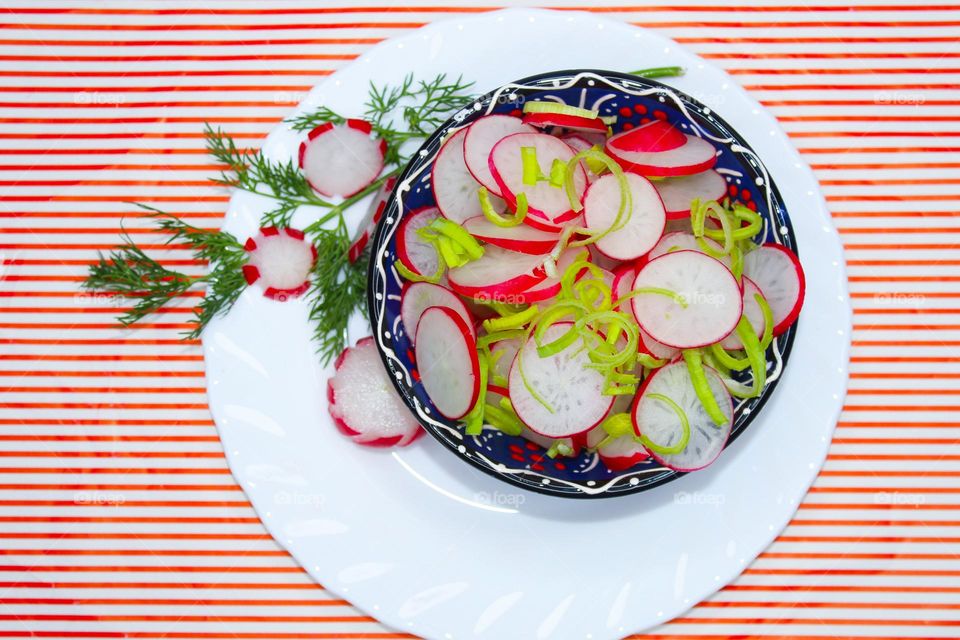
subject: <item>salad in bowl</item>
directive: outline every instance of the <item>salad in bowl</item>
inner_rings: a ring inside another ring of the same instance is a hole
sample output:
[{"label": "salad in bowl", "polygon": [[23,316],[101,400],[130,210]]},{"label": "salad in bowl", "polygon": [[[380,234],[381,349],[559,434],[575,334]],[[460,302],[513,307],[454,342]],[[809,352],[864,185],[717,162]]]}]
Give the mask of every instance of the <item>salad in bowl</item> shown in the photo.
[{"label": "salad in bowl", "polygon": [[[381,191],[364,232],[372,245],[368,297],[373,336],[343,353],[328,389],[331,413],[342,431],[363,445],[407,445],[425,431],[466,462],[519,487],[566,497],[609,497],[645,490],[714,463],[757,414],[781,377],[803,302],[804,279],[787,212],[761,160],[721,118],[691,98],[654,80],[614,72],[577,70],[548,73],[507,84],[464,106],[426,141],[402,172]],[[386,379],[369,375],[378,365]]]}]

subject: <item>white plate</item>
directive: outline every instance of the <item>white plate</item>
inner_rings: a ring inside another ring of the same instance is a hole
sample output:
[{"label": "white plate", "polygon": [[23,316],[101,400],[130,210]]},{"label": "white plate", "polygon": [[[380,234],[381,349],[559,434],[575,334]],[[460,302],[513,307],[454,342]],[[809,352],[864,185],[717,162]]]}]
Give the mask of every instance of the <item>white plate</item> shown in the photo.
[{"label": "white plate", "polygon": [[[480,92],[528,75],[565,68],[630,69],[680,64],[688,74],[669,83],[711,106],[744,136],[766,163],[786,202],[807,276],[807,299],[785,376],[754,424],[709,468],[649,492],[608,500],[574,501],[523,492],[469,467],[428,437],[403,450],[377,451],[355,446],[336,432],[327,414],[324,389],[329,371],[318,366],[303,303],[273,303],[247,290],[228,316],[214,321],[203,335],[210,405],[232,469],[270,533],[327,589],[395,628],[431,638],[616,638],[672,619],[735,578],[785,527],[823,462],[844,397],[850,322],[841,245],[815,180],[772,117],[722,72],[658,34],[587,14],[530,10],[510,10],[439,23],[381,44],[316,87],[298,111],[325,104],[348,115],[361,115],[369,81],[394,82],[413,69],[423,78],[443,71],[475,81]],[[242,238],[252,234],[269,201],[239,192],[232,198],[223,228]],[[301,136],[280,125],[269,137],[264,151],[278,161],[294,157]],[[354,340],[370,331],[358,320]],[[309,221],[310,211],[300,211],[294,223]]]}]

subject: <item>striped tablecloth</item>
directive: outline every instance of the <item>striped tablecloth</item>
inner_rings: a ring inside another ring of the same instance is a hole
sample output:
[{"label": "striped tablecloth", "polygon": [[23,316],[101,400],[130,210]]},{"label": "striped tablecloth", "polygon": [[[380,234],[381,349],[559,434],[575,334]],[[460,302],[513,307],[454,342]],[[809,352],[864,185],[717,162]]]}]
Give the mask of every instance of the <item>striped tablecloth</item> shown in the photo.
[{"label": "striped tablecloth", "polygon": [[[114,245],[121,224],[143,244],[154,241],[130,200],[154,204],[205,226],[217,226],[228,197],[206,179],[217,170],[203,150],[202,123],[210,120],[252,147],[322,77],[378,42],[439,18],[489,9],[460,0],[457,6],[403,6],[390,2],[328,6],[324,3],[227,1],[143,3],[6,0],[0,24],[0,554],[0,637],[95,638],[400,638],[317,585],[270,539],[227,468],[204,395],[204,365],[198,343],[179,341],[191,299],[128,332],[116,328],[114,302],[79,292],[78,285],[95,252]],[[787,530],[738,580],[651,636],[959,636],[960,632],[960,285],[960,5],[886,0],[814,0],[797,7],[780,0],[649,0],[649,5],[590,7],[611,16],[655,29],[724,68],[774,112],[818,175],[846,247],[855,318],[849,395],[824,469]]]}]

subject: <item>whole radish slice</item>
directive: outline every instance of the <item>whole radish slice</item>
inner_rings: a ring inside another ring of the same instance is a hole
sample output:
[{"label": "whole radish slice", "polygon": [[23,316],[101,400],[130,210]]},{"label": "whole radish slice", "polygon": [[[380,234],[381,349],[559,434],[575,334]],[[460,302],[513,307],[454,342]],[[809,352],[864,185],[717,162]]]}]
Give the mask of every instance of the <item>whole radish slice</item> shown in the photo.
[{"label": "whole radish slice", "polygon": [[[743,314],[749,322],[759,339],[763,334],[765,329],[765,322],[762,309],[756,298],[757,294],[763,295],[761,291],[757,285],[747,277],[742,277],[743,289]],[[731,350],[744,349],[743,343],[736,330],[721,341],[721,345],[724,349]]]},{"label": "whole radish slice", "polygon": [[[509,394],[518,417],[531,429],[541,435],[553,438],[567,437],[586,432],[604,420],[613,402],[613,396],[602,395],[604,375],[590,367],[590,357],[579,340],[557,354],[546,357],[539,356],[535,337],[531,337],[524,345],[514,361],[509,378]],[[543,343],[547,344],[560,338],[572,327],[572,323],[556,323],[548,328],[543,337]],[[537,395],[548,404],[549,408],[543,405]]]},{"label": "whole radish slice", "polygon": [[398,257],[405,267],[413,272],[422,276],[431,276],[438,271],[440,257],[435,246],[418,235],[417,231],[425,227],[441,216],[438,209],[433,206],[408,213],[401,223],[397,233],[396,249]]},{"label": "whole radish slice", "polygon": [[425,391],[441,415],[454,420],[462,418],[475,405],[480,389],[480,376],[477,349],[470,326],[452,309],[445,307],[431,307],[421,315],[416,332],[416,356],[417,370]]},{"label": "whole radish slice", "polygon": [[[512,210],[516,210],[517,194],[522,192],[526,195],[528,204],[528,216],[541,217],[548,223],[556,224],[570,220],[578,215],[572,210],[565,188],[552,186],[548,181],[540,181],[533,185],[523,183],[523,165],[521,159],[522,148],[534,148],[540,171],[543,175],[550,175],[554,159],[567,164],[576,153],[566,143],[548,134],[536,133],[518,133],[506,137],[496,143],[489,156],[489,167],[502,195]],[[575,194],[581,199],[586,187],[586,175],[582,167],[577,166],[574,173],[573,182]]]},{"label": "whole radish slice", "polygon": [[249,254],[248,262],[242,267],[242,273],[248,285],[259,284],[263,289],[265,297],[282,301],[302,295],[309,289],[309,275],[317,257],[316,247],[305,241],[303,232],[292,228],[265,227],[260,229],[260,233],[246,240],[244,248]]},{"label": "whole radish slice", "polygon": [[[607,140],[605,150],[624,170],[646,176],[666,177],[691,175],[712,168],[716,161],[716,150],[711,143],[701,138],[683,133],[667,124],[656,121],[643,126],[615,135]],[[659,128],[654,135],[640,138],[646,129],[655,125]],[[663,127],[670,127],[674,132],[668,133]],[[680,140],[679,136],[683,136],[683,143],[673,146]]]},{"label": "whole radish slice", "polygon": [[[716,259],[699,252],[686,250],[666,254],[647,263],[640,269],[632,289],[646,291],[631,298],[633,313],[641,327],[655,340],[667,346],[683,349],[705,346],[720,341],[734,330],[742,314],[742,296],[739,284],[729,269]],[[682,303],[673,296],[680,296]]]},{"label": "whole radish slice", "polygon": [[490,171],[488,162],[491,151],[497,142],[509,135],[517,133],[536,133],[535,129],[529,125],[524,124],[520,118],[507,115],[495,114],[479,118],[468,127],[467,132],[463,145],[463,153],[466,166],[475,179],[491,193],[500,196],[501,192]]},{"label": "whole radish slice", "polygon": [[[440,149],[432,167],[431,182],[437,206],[444,217],[458,223],[462,223],[466,220],[483,214],[478,196],[478,190],[481,185],[476,180],[468,169],[464,159],[464,142],[468,129],[461,129],[449,138]],[[491,205],[499,214],[505,210],[506,205],[502,199],[496,196],[490,196]]]},{"label": "whole radish slice", "polygon": [[546,275],[542,265],[547,255],[533,255],[515,252],[488,245],[485,249],[483,256],[462,266],[451,269],[448,274],[449,286],[459,294],[483,300],[498,300],[498,296],[508,296],[525,290],[545,279]]},{"label": "whole radish slice", "polygon": [[[665,234],[655,246],[650,251],[647,258],[651,260],[666,254],[681,250],[690,250],[705,253],[698,242],[695,236],[689,232],[678,231]],[[709,238],[703,238],[704,242],[709,246],[718,251],[722,249],[721,245],[715,241]],[[730,256],[726,255],[717,259],[721,262],[729,269],[732,263]]]},{"label": "whole radish slice", "polygon": [[653,183],[660,195],[667,213],[667,217],[672,219],[690,217],[691,205],[694,200],[706,201],[719,200],[726,194],[727,183],[723,176],[711,169],[694,175],[673,178],[669,178]]},{"label": "whole radish slice", "polygon": [[523,253],[543,255],[550,252],[559,240],[559,234],[535,229],[526,225],[519,225],[511,227],[502,227],[495,224],[483,216],[477,216],[463,222],[464,229],[478,240],[509,250]]},{"label": "whole radish slice", "polygon": [[362,254],[370,239],[373,235],[386,207],[391,193],[396,181],[396,177],[389,177],[376,193],[363,219],[359,225],[348,252],[348,259],[352,262],[356,262]]},{"label": "whole radish slice", "polygon": [[[652,249],[660,239],[665,225],[666,215],[659,195],[649,180],[637,175],[625,174],[633,209],[622,214],[619,228],[608,233],[594,243],[598,250],[612,259],[623,261],[639,258]],[[598,234],[604,233],[615,224],[622,199],[621,187],[617,177],[612,174],[606,174],[591,184],[583,200],[585,227]]]},{"label": "whole radish slice", "polygon": [[[726,419],[725,424],[717,425],[707,414],[695,390],[685,362],[677,362],[658,369],[649,377],[642,387],[632,415],[636,433],[651,443],[646,448],[658,462],[677,471],[692,471],[706,467],[715,460],[723,449],[731,432],[733,416],[733,405],[731,397],[719,376],[710,367],[704,367],[708,385]],[[686,444],[682,446],[684,438],[683,422],[677,411],[678,407],[686,417],[689,429]],[[664,452],[673,448],[681,450],[674,452]],[[674,408],[664,397],[678,406]]]},{"label": "whole radish slice", "polygon": [[401,293],[401,304],[400,309],[401,319],[405,331],[410,338],[412,343],[415,343],[416,330],[421,316],[425,310],[431,307],[440,306],[450,308],[462,318],[469,328],[472,336],[475,340],[476,335],[473,325],[473,319],[466,306],[458,296],[448,289],[442,286],[427,282],[414,282],[405,284]]},{"label": "whole radish slice", "polygon": [[372,127],[368,122],[357,119],[348,119],[342,124],[325,123],[312,130],[299,149],[299,164],[307,181],[313,189],[325,196],[341,196],[346,197],[356,194],[375,180],[383,168],[386,145],[384,140],[371,138]]},{"label": "whole radish slice", "polygon": [[760,288],[772,311],[774,322],[773,335],[781,335],[796,320],[802,307],[805,291],[805,279],[802,267],[796,255],[786,247],[772,243],[763,245],[744,255],[744,274],[748,277]]},{"label": "whole radish slice", "polygon": [[421,435],[423,431],[397,393],[386,372],[372,337],[368,337],[360,340],[354,347],[346,349],[335,362],[335,374],[327,382],[328,410],[338,429],[357,443],[368,446],[405,446]]}]

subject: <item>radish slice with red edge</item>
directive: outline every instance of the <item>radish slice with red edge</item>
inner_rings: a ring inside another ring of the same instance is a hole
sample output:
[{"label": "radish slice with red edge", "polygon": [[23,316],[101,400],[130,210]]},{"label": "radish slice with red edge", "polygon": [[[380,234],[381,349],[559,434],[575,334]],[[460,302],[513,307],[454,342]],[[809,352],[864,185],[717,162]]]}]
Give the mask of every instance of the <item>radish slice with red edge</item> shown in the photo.
[{"label": "radish slice with red edge", "polygon": [[[525,193],[528,205],[528,216],[538,216],[548,223],[556,225],[576,217],[577,213],[573,211],[565,188],[552,186],[548,181],[539,181],[534,185],[524,184],[521,149],[527,147],[535,149],[540,172],[544,175],[550,175],[554,159],[566,164],[576,155],[572,148],[561,140],[550,135],[541,133],[517,133],[506,137],[496,143],[489,156],[489,167],[502,195],[512,210],[516,210],[518,193]],[[587,184],[585,171],[579,165],[574,172],[573,186],[576,196],[581,199]]]},{"label": "radish slice with red edge", "polygon": [[418,235],[417,231],[427,226],[441,216],[439,210],[433,206],[409,213],[405,216],[397,232],[396,251],[399,259],[407,269],[419,275],[427,277],[433,276],[437,272],[440,265],[440,257],[435,246]]},{"label": "radish slice with red edge", "polygon": [[[613,402],[613,396],[603,395],[604,375],[588,367],[591,359],[579,340],[558,353],[547,357],[539,357],[535,338],[531,336],[518,354],[510,371],[509,386],[510,397],[518,417],[531,429],[541,435],[553,438],[564,438],[589,431],[605,418]],[[574,324],[561,322],[550,326],[544,333],[542,344],[553,342],[565,334]],[[541,399],[550,407],[544,406]]]},{"label": "radish slice with red edge", "polygon": [[[634,295],[632,302],[633,313],[639,324],[651,337],[665,345],[683,349],[699,347],[719,342],[734,330],[742,314],[742,293],[736,278],[720,261],[700,252],[685,250],[666,254],[648,262],[639,270],[632,290],[656,291]],[[680,296],[682,302],[672,296]]]},{"label": "radish slice with red edge", "polygon": [[567,130],[577,131],[606,133],[607,127],[601,118],[588,118],[580,116],[554,113],[530,113],[523,116],[523,122],[540,129],[547,129],[553,127],[560,127]]},{"label": "radish slice with red edge", "polygon": [[774,321],[773,336],[780,335],[788,329],[797,318],[802,307],[805,293],[805,276],[798,258],[792,251],[781,245],[771,243],[760,246],[744,255],[744,274],[748,277],[760,288],[771,309]]},{"label": "radish slice with red edge", "polygon": [[654,120],[646,124],[622,132],[609,138],[607,142],[614,150],[636,153],[652,153],[669,151],[681,147],[686,143],[685,134],[669,123],[659,120]]},{"label": "radish slice with red edge", "polygon": [[387,178],[377,192],[357,230],[348,252],[348,258],[350,262],[355,262],[362,254],[373,235],[387,205],[393,188],[396,182],[396,177]]},{"label": "radish slice with red edge", "polygon": [[449,286],[459,294],[481,300],[507,302],[500,297],[512,295],[528,289],[546,278],[543,263],[547,256],[526,254],[511,251],[487,244],[483,256],[462,266],[451,269],[448,274]]},{"label": "radish slice with red edge", "polygon": [[611,288],[613,300],[615,302],[631,291],[637,271],[636,265],[632,263],[628,263],[617,267],[614,271],[614,280]]},{"label": "radish slice with red edge", "polygon": [[[641,388],[632,416],[636,433],[644,438],[651,456],[668,468],[683,472],[701,469],[712,463],[722,451],[730,435],[733,421],[733,400],[718,374],[709,367],[704,367],[707,383],[726,420],[724,424],[718,426],[706,412],[694,388],[686,363],[678,362],[659,368],[647,379]],[[683,420],[677,410],[681,410],[688,424],[684,430]],[[671,449],[681,449],[674,453],[666,453]],[[687,443],[681,448],[684,439]]]},{"label": "radish slice with red edge", "polygon": [[601,461],[610,471],[617,472],[626,470],[645,460],[649,459],[650,455],[644,447],[634,439],[633,434],[617,437],[598,447],[608,436],[607,432],[601,427],[596,427],[586,435],[586,446],[590,449],[595,449]]},{"label": "radish slice with red edge", "polygon": [[317,257],[316,248],[310,243],[306,242],[302,231],[290,228],[265,227],[260,229],[260,233],[246,241],[244,248],[249,254],[248,261],[242,268],[242,273],[248,285],[258,283],[263,287],[265,297],[281,301],[300,296],[309,289],[309,276]]},{"label": "radish slice with red edge", "polygon": [[633,138],[646,128],[656,124],[652,123],[621,133],[608,139],[604,150],[626,171],[646,176],[658,176],[666,177],[692,175],[712,168],[716,162],[716,149],[711,143],[701,138],[677,131],[684,139],[683,143],[677,146],[672,146],[678,138],[672,135],[657,139],[660,145],[650,144],[651,140],[644,140],[642,144],[633,144]]},{"label": "radish slice with red edge", "polygon": [[[585,255],[588,263],[591,261],[589,253],[585,252],[580,248],[567,248],[560,256],[556,262],[556,276],[547,278],[527,289],[512,296],[512,302],[516,304],[528,304],[553,298],[561,292],[561,279],[563,275],[576,259]],[[587,272],[584,268],[576,275],[575,280],[579,281]]]},{"label": "radish slice with red edge", "polygon": [[356,119],[348,119],[342,124],[327,123],[314,128],[299,148],[299,165],[307,181],[314,190],[323,195],[348,197],[357,193],[373,182],[383,169],[386,144],[384,140],[371,137],[372,126],[367,121]]},{"label": "radish slice with red edge", "polygon": [[[748,321],[759,339],[763,335],[765,327],[765,321],[762,309],[756,298],[757,293],[762,296],[762,292],[756,284],[747,277],[742,277],[743,289],[743,315]],[[720,342],[722,348],[729,350],[738,350],[744,348],[743,342],[735,330]]]},{"label": "radish slice with red edge", "polygon": [[454,310],[446,307],[431,307],[421,314],[416,333],[416,356],[417,372],[426,393],[440,414],[451,420],[461,419],[476,403],[480,390],[480,375],[477,348],[471,328]]},{"label": "radish slice with red edge", "polygon": [[476,334],[473,326],[474,322],[472,317],[466,306],[458,296],[448,289],[442,286],[427,282],[405,283],[401,293],[400,316],[406,333],[413,344],[415,340],[417,327],[422,313],[430,307],[441,306],[449,308],[458,314],[469,327],[472,337],[476,340]]},{"label": "radish slice with red edge", "polygon": [[[597,249],[610,258],[623,261],[636,259],[650,251],[661,238],[666,220],[665,211],[659,195],[651,183],[643,177],[632,174],[625,174],[632,203],[632,211],[623,213],[620,228],[609,232],[594,243]],[[622,199],[621,187],[618,178],[612,174],[606,174],[589,186],[583,201],[585,227],[595,233],[600,234],[605,232],[615,223]]]},{"label": "radish slice with red edge", "polygon": [[517,133],[536,133],[535,129],[529,125],[524,124],[520,118],[499,114],[494,114],[479,118],[468,127],[466,137],[463,144],[463,153],[466,166],[475,179],[491,193],[498,196],[502,194],[490,171],[488,162],[491,151],[497,142],[509,135]]},{"label": "radish slice with red edge", "polygon": [[[693,234],[688,232],[677,231],[665,234],[647,255],[648,260],[652,260],[666,254],[675,252],[681,250],[690,250],[705,253]],[[722,250],[722,246],[711,238],[703,238],[704,242],[718,252]],[[717,259],[730,269],[733,261],[729,255],[725,255]]]},{"label": "radish slice with red edge", "polygon": [[655,182],[654,186],[660,195],[667,213],[667,217],[671,219],[689,217],[692,203],[695,199],[703,202],[722,199],[725,195],[727,190],[727,183],[723,176],[711,169],[694,175],[666,179]]},{"label": "radish slice with red edge", "polygon": [[524,225],[520,225],[509,227],[503,227],[495,224],[482,215],[466,220],[463,224],[464,229],[478,240],[509,250],[523,253],[543,255],[550,252],[559,240],[559,234],[540,230]]},{"label": "radish slice with red edge", "polygon": [[[647,332],[640,328],[639,331],[639,339],[638,350],[651,356],[656,359],[670,361],[682,354],[679,349],[665,345],[653,339]],[[730,334],[735,336],[735,332]]]},{"label": "radish slice with red edge", "polygon": [[[461,129],[444,142],[433,164],[431,176],[431,183],[437,207],[445,218],[461,224],[469,218],[484,215],[478,196],[480,185],[468,169],[464,159],[464,141],[468,129]],[[506,208],[506,203],[499,197],[491,194],[490,201],[495,212],[502,213]]]},{"label": "radish slice with red edge", "polygon": [[421,435],[423,431],[396,391],[383,365],[372,337],[367,337],[360,340],[354,347],[346,349],[335,362],[335,374],[327,381],[328,410],[338,429],[357,443],[368,446],[405,446]]}]

